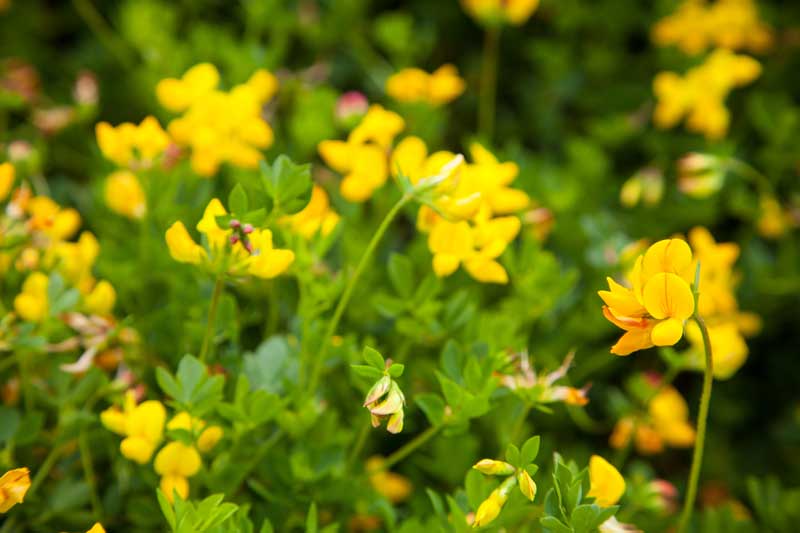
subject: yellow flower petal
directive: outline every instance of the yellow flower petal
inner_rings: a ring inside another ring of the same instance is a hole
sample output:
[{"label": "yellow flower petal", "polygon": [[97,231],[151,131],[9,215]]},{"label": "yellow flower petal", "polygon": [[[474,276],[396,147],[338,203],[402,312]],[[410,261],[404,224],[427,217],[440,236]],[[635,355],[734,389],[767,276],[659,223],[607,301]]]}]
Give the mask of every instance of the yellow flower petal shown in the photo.
[{"label": "yellow flower petal", "polygon": [[674,273],[661,272],[651,277],[644,286],[642,295],[644,305],[650,315],[657,319],[674,318],[681,320],[688,319],[694,311],[694,297],[688,284],[680,277]]},{"label": "yellow flower petal", "polygon": [[593,455],[590,459],[589,467],[590,483],[590,489],[588,496],[595,498],[597,504],[603,507],[615,505],[620,499],[625,491],[626,485],[623,477],[616,468],[603,458],[597,455]]},{"label": "yellow flower petal", "polygon": [[177,261],[187,263],[196,264],[200,262],[206,257],[206,253],[203,248],[193,241],[186,228],[181,221],[176,221],[167,231],[165,237],[171,256]]}]

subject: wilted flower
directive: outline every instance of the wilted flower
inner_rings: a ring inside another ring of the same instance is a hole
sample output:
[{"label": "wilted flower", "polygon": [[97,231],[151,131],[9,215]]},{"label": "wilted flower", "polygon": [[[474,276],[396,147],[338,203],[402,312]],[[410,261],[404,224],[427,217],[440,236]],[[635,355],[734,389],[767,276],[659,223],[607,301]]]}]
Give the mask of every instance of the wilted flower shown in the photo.
[{"label": "wilted flower", "polygon": [[377,381],[368,392],[363,405],[370,411],[372,427],[379,427],[383,418],[388,418],[387,429],[390,433],[399,433],[403,430],[405,398],[398,384],[387,374]]}]

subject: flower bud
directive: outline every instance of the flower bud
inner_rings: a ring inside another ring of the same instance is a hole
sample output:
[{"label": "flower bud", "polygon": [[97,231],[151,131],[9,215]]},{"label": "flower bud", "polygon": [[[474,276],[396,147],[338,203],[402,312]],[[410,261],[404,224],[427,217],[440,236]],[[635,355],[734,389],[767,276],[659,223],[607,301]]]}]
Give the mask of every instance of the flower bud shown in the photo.
[{"label": "flower bud", "polygon": [[375,415],[391,415],[402,409],[405,402],[404,397],[398,385],[392,381],[388,394],[382,402],[375,404],[370,408],[370,412]]},{"label": "flower bud", "polygon": [[391,383],[391,378],[387,375],[385,375],[377,381],[368,392],[363,405],[366,406],[375,402],[389,390]]},{"label": "flower bud", "polygon": [[486,475],[501,475],[506,476],[514,473],[515,469],[511,464],[501,461],[493,460],[489,458],[481,460],[472,467],[474,469]]},{"label": "flower bud", "polygon": [[533,501],[535,497],[537,490],[536,484],[527,471],[521,470],[517,476],[517,480],[519,488],[522,493],[528,500]]},{"label": "flower bud", "polygon": [[720,158],[709,154],[689,153],[678,161],[678,187],[684,194],[696,198],[705,198],[719,191],[724,183],[724,161]]}]

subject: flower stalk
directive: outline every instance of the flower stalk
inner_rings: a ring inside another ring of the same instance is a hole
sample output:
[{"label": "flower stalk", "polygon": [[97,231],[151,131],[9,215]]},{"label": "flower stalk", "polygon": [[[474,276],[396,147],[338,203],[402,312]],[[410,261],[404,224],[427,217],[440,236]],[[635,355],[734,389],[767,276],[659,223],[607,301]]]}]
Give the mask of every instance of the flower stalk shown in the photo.
[{"label": "flower stalk", "polygon": [[220,297],[224,287],[224,280],[222,275],[218,275],[216,279],[209,310],[207,325],[200,353],[199,360],[205,363],[210,354],[211,348],[211,340],[214,334],[216,323],[216,315],[219,304]]}]

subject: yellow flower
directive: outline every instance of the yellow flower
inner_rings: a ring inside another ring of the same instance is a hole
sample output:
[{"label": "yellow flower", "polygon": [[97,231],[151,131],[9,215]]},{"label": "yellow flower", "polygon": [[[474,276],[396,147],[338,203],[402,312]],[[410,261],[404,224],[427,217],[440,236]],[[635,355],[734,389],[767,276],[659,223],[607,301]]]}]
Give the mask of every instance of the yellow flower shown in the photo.
[{"label": "yellow flower", "polygon": [[341,217],[331,208],[328,195],[324,188],[314,183],[311,197],[308,205],[296,214],[282,217],[281,223],[287,225],[294,232],[306,239],[310,239],[318,234],[324,237],[330,234],[335,229]]},{"label": "yellow flower", "polygon": [[724,100],[733,88],[749,84],[761,74],[761,67],[758,61],[747,56],[737,55],[725,49],[717,49],[700,65],[689,70],[684,78],[673,72],[661,72],[654,79],[653,90],[658,101],[654,111],[653,118],[656,125],[661,128],[670,128],[676,126],[685,116],[687,128],[691,131],[702,133],[710,140],[723,138],[727,131],[730,119],[728,110],[724,107]]},{"label": "yellow flower", "polygon": [[757,227],[759,234],[767,238],[774,239],[783,235],[787,229],[787,217],[784,213],[780,204],[774,196],[768,195],[762,195],[760,199],[760,216],[757,222]]},{"label": "yellow flower", "polygon": [[168,78],[161,80],[156,87],[156,96],[163,107],[174,112],[183,112],[200,98],[216,89],[220,79],[219,73],[216,67],[209,63],[201,63],[190,68],[180,79]]},{"label": "yellow flower", "polygon": [[511,489],[516,483],[516,478],[511,476],[493,491],[480,505],[476,513],[473,527],[481,527],[490,523],[496,519],[506,502],[508,498]]},{"label": "yellow flower", "polygon": [[481,460],[472,467],[474,469],[486,475],[510,475],[515,472],[515,468],[510,464],[503,461],[494,460],[486,458]]},{"label": "yellow flower", "polygon": [[28,276],[23,284],[21,293],[14,298],[14,308],[17,314],[24,320],[31,322],[40,322],[48,315],[48,296],[47,291],[49,283],[48,277],[44,274],[40,272],[33,272]]},{"label": "yellow flower", "polygon": [[191,167],[199,176],[210,177],[216,174],[221,164],[227,162],[241,168],[254,169],[263,158],[260,149],[269,148],[275,139],[272,129],[262,116],[262,106],[277,90],[278,80],[264,69],[256,71],[246,83],[235,86],[228,92],[217,89],[219,74],[213,65],[205,63],[191,68],[180,80],[171,78],[162,80],[157,87],[157,95],[162,105],[173,111],[184,112],[182,116],[171,121],[167,129],[177,144],[191,149]]},{"label": "yellow flower", "polygon": [[154,462],[154,469],[161,477],[160,487],[169,501],[173,502],[174,497],[173,490],[177,492],[182,499],[187,499],[189,487],[187,479],[195,475],[201,468],[202,462],[198,452],[194,447],[186,445],[175,440],[164,446],[158,453]]},{"label": "yellow flower", "polygon": [[221,202],[214,197],[209,203],[196,227],[198,231],[205,235],[209,247],[208,251],[192,239],[182,222],[175,222],[167,231],[165,237],[171,255],[176,261],[193,264],[203,264],[211,270],[222,268],[224,272],[232,276],[252,275],[265,279],[271,279],[285,272],[295,259],[294,251],[274,248],[270,229],[256,229],[235,221],[230,230],[218,227],[216,217],[228,214]]},{"label": "yellow flower", "polygon": [[709,231],[702,227],[696,227],[689,231],[688,237],[695,255],[695,259],[701,264],[698,303],[698,312],[705,317],[716,315],[729,314],[736,312],[737,306],[734,290],[737,282],[737,278],[733,270],[733,266],[739,255],[739,246],[735,243],[717,243]]},{"label": "yellow flower", "polygon": [[627,355],[635,351],[655,346],[671,346],[682,338],[684,322],[693,315],[695,305],[694,297],[688,281],[692,279],[692,252],[687,243],[680,239],[666,239],[653,244],[636,262],[630,276],[633,287],[627,288],[607,277],[610,290],[598,293],[605,303],[603,311],[605,317],[626,332],[610,351],[617,355]]},{"label": "yellow flower", "polygon": [[115,127],[106,122],[97,123],[95,130],[98,144],[104,156],[121,167],[140,166],[150,166],[154,160],[164,152],[170,143],[170,139],[157,120],[151,116],[147,116],[138,126],[132,123],[125,122]]},{"label": "yellow flower", "polygon": [[462,264],[471,277],[481,282],[503,284],[508,282],[508,276],[504,268],[496,260],[505,249],[507,243],[502,240],[493,240],[476,250],[475,230],[465,221],[453,223],[443,219],[435,225],[430,233],[428,241],[429,248],[433,254],[433,269],[437,276],[442,277],[450,275]]},{"label": "yellow flower", "polygon": [[181,412],[174,416],[167,425],[167,429],[183,429],[195,433],[200,432],[195,443],[200,452],[205,453],[213,449],[222,437],[223,433],[222,428],[215,426],[207,426],[205,421],[191,417],[188,412]]},{"label": "yellow flower", "polygon": [[606,507],[614,505],[618,502],[624,493],[626,486],[624,478],[615,467],[602,457],[597,455],[592,455],[589,464],[590,486],[589,497],[594,497],[597,504],[602,507]]},{"label": "yellow flower", "polygon": [[125,397],[123,409],[113,406],[101,413],[101,421],[106,428],[125,437],[120,444],[120,450],[123,456],[140,464],[148,463],[156,448],[163,438],[163,433],[166,416],[166,411],[162,403],[152,400],[136,405],[133,393],[129,391]]},{"label": "yellow flower", "polygon": [[496,25],[505,23],[518,26],[524,24],[537,8],[539,4],[539,0],[462,0],[461,3],[467,13],[481,23],[487,25]]},{"label": "yellow flower", "polygon": [[116,293],[112,285],[107,280],[100,280],[94,287],[91,292],[84,296],[84,306],[89,313],[103,316],[110,315],[113,309],[116,299]]},{"label": "yellow flower", "polygon": [[10,508],[19,503],[22,503],[25,495],[30,487],[31,483],[28,469],[23,467],[7,471],[0,479],[0,513],[6,513]]},{"label": "yellow flower", "polygon": [[[711,346],[713,373],[715,378],[724,380],[731,378],[745,362],[749,352],[748,347],[736,323],[732,321],[726,321],[718,324],[708,323],[707,328]],[[686,330],[687,337],[692,346],[689,351],[689,358],[694,367],[701,370],[705,369],[704,345],[699,327],[693,323],[689,323]]]},{"label": "yellow flower", "polygon": [[0,201],[4,201],[6,199],[10,192],[15,180],[15,168],[10,162],[0,163]]},{"label": "yellow flower", "polygon": [[695,430],[689,422],[689,411],[685,400],[673,386],[664,386],[651,401],[649,407],[649,412],[654,428],[666,444],[675,447],[689,447],[694,444],[695,436]]},{"label": "yellow flower", "polygon": [[343,175],[340,185],[340,192],[345,199],[352,202],[363,202],[370,198],[376,189],[380,188],[387,180],[389,172],[387,154],[394,138],[404,128],[404,121],[400,116],[377,105],[372,105],[361,121],[349,135],[347,141],[335,140],[324,140],[318,146],[318,151],[323,161],[335,171]]},{"label": "yellow flower", "polygon": [[146,197],[137,177],[131,172],[127,170],[118,170],[109,175],[106,181],[105,190],[105,199],[106,203],[111,210],[121,215],[134,219],[141,219],[144,215],[146,211]]},{"label": "yellow flower", "polygon": [[89,533],[106,533],[106,531],[103,527],[99,522],[97,522],[86,532]]},{"label": "yellow flower", "polygon": [[399,474],[380,468],[383,462],[383,458],[378,456],[373,456],[366,460],[365,468],[369,475],[369,480],[374,490],[383,496],[391,502],[396,504],[407,500],[413,490],[413,486],[408,478]]},{"label": "yellow flower", "polygon": [[772,45],[773,37],[771,28],[760,21],[754,0],[718,0],[712,4],[690,0],[685,0],[676,11],[657,22],[652,31],[653,42],[661,46],[676,45],[684,52],[691,55],[698,54],[713,45],[733,50],[746,49],[757,53],[765,51]]},{"label": "yellow flower", "polygon": [[51,239],[57,241],[68,239],[74,235],[80,227],[81,219],[79,214],[74,208],[62,208],[54,201],[48,197],[42,196],[36,196],[28,201],[25,207],[30,217],[27,223],[31,230],[41,232]]},{"label": "yellow flower", "polygon": [[445,64],[430,74],[418,68],[410,68],[404,69],[390,76],[386,83],[387,94],[396,100],[404,102],[418,102],[422,101],[436,106],[448,103],[462,94],[465,88],[465,82],[458,74],[456,67],[450,64]]},{"label": "yellow flower", "polygon": [[535,497],[537,490],[537,485],[526,470],[521,470],[517,475],[517,481],[519,488],[522,493],[529,501],[533,501]]}]

